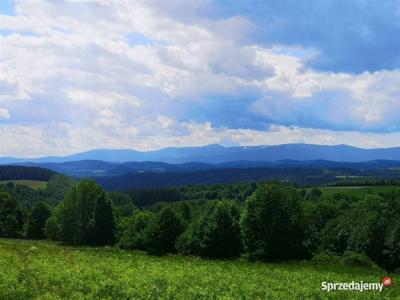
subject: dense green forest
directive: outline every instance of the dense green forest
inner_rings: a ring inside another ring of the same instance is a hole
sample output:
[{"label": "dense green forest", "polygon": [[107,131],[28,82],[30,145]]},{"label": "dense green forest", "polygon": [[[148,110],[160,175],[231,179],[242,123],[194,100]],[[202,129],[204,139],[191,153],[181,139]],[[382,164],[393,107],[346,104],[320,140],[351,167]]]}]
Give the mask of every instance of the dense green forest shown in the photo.
[{"label": "dense green forest", "polygon": [[143,189],[173,187],[192,185],[209,185],[221,183],[238,183],[248,181],[279,181],[297,185],[303,187],[310,187],[345,182],[350,182],[353,180],[368,182],[366,181],[400,181],[400,168],[362,169],[326,166],[281,166],[279,167],[261,167],[212,169],[181,172],[172,171],[166,172],[132,172],[122,175],[114,176],[94,177],[95,180],[107,190],[116,191],[125,191],[135,189]]},{"label": "dense green forest", "polygon": [[171,253],[212,258],[233,258],[242,256],[252,260],[275,262],[306,259],[324,263],[344,261],[350,264],[372,267],[377,265],[389,271],[400,270],[400,190],[394,187],[385,189],[381,192],[356,195],[347,195],[343,193],[326,194],[317,188],[299,189],[287,183],[269,182],[193,186],[165,189],[135,190],[125,193],[104,191],[97,183],[87,179],[76,181],[62,175],[56,175],[50,178],[46,188],[37,190],[11,183],[0,186],[0,237],[39,239],[47,238],[69,245],[87,245],[92,246],[115,245],[124,249],[140,249],[156,255]]},{"label": "dense green forest", "polygon": [[56,172],[43,168],[38,167],[16,166],[6,166],[0,165],[0,181],[25,179],[43,181],[47,181],[56,174]]}]

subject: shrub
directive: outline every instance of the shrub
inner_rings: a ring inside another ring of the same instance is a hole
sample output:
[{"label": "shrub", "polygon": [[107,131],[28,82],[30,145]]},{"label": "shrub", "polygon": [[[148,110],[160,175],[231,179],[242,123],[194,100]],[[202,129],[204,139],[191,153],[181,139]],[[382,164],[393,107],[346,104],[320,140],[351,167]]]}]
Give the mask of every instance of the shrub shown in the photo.
[{"label": "shrub", "polygon": [[340,263],[341,261],[340,257],[330,253],[326,252],[321,252],[319,253],[314,255],[311,261],[315,264],[318,265],[335,265]]},{"label": "shrub", "polygon": [[342,261],[344,265],[352,267],[362,267],[372,269],[379,269],[379,268],[370,258],[365,255],[364,254],[350,251],[346,251],[342,257]]}]

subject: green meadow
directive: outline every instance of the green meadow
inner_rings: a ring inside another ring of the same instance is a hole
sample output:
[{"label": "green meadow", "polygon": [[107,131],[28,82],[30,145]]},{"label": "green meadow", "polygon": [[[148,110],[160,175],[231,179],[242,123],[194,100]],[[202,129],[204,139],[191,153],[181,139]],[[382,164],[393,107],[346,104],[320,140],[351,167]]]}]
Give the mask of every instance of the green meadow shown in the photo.
[{"label": "green meadow", "polygon": [[346,291],[327,292],[321,290],[321,281],[338,282],[362,281],[367,282],[381,282],[382,278],[388,274],[383,271],[347,267],[340,265],[329,266],[315,265],[310,262],[283,263],[277,264],[249,262],[245,260],[210,260],[179,256],[151,256],[139,251],[125,251],[110,247],[102,248],[75,248],[63,246],[50,242],[22,240],[0,239],[0,299],[400,299],[400,288],[398,275],[391,275],[394,281],[392,286],[384,289],[382,293],[370,291],[366,292]]},{"label": "green meadow", "polygon": [[34,189],[45,189],[47,185],[47,183],[46,181],[28,180],[9,180],[5,181],[0,181],[0,184],[6,184],[10,182],[12,182],[17,185],[27,186]]}]

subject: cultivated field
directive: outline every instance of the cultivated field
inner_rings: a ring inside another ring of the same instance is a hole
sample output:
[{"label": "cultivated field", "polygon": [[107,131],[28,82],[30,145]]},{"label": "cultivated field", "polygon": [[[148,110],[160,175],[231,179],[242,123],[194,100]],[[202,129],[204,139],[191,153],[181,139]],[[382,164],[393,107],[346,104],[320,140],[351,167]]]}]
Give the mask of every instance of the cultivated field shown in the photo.
[{"label": "cultivated field", "polygon": [[34,189],[45,189],[47,185],[47,183],[46,181],[28,180],[10,180],[6,181],[0,181],[0,184],[7,184],[8,182],[12,182],[16,184],[17,185],[22,185],[30,187]]},{"label": "cultivated field", "polygon": [[214,261],[187,257],[175,256],[156,257],[147,255],[141,252],[129,252],[111,248],[75,248],[59,246],[49,242],[40,242],[0,239],[0,299],[395,299],[400,297],[400,291],[398,275],[392,275],[395,284],[381,292],[329,292],[321,291],[321,281],[344,282],[358,281],[371,282],[379,282],[388,274],[384,272],[339,266],[316,266],[309,263],[277,264],[251,263],[244,260],[234,261]]}]

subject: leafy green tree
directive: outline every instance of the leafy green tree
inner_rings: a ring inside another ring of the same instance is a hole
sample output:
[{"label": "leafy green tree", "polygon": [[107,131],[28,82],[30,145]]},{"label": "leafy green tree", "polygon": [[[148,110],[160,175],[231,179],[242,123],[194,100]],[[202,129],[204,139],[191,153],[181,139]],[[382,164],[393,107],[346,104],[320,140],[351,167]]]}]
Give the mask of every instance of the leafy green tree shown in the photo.
[{"label": "leafy green tree", "polygon": [[192,216],[192,210],[190,204],[187,202],[189,201],[181,201],[179,204],[178,208],[180,213],[182,217],[185,222],[189,222],[191,220]]},{"label": "leafy green tree", "polygon": [[229,258],[239,256],[241,249],[241,239],[239,223],[239,211],[236,205],[230,201],[219,201],[210,216],[205,213],[199,218],[191,223],[179,240],[178,245],[178,250],[184,254],[191,254],[216,258]]},{"label": "leafy green tree", "polygon": [[16,238],[21,236],[23,227],[23,212],[17,201],[7,192],[0,187],[0,236],[5,237],[9,237]]},{"label": "leafy green tree", "polygon": [[383,249],[384,260],[382,264],[385,268],[391,271],[398,271],[400,268],[400,223],[399,219],[390,226],[384,242]]},{"label": "leafy green tree", "polygon": [[104,191],[97,197],[96,202],[94,221],[94,230],[96,245],[100,246],[107,245],[113,245],[115,242],[115,222],[111,202],[106,196],[105,192]]},{"label": "leafy green tree", "polygon": [[45,237],[45,231],[44,233],[45,225],[46,223],[51,214],[51,210],[47,204],[43,202],[39,202],[39,203],[35,205],[30,214],[27,225],[27,237],[33,239],[44,239]]},{"label": "leafy green tree", "polygon": [[117,192],[113,192],[108,194],[113,204],[115,205],[117,213],[121,216],[124,217],[132,216],[136,209],[137,209],[133,203],[132,199],[130,198],[128,194]]},{"label": "leafy green tree", "polygon": [[57,175],[52,176],[48,182],[45,190],[44,191],[47,204],[48,203],[52,205],[55,205],[63,201],[66,195],[72,186],[76,185],[77,181],[71,178],[61,174],[57,174]]},{"label": "leafy green tree", "polygon": [[275,183],[260,185],[253,195],[247,199],[241,220],[241,225],[244,244],[251,258],[273,261],[302,258],[307,255],[306,243],[307,239],[307,232],[301,202],[301,197],[295,188]]},{"label": "leafy green tree", "polygon": [[46,222],[45,226],[44,231],[46,238],[57,241],[61,241],[62,240],[61,235],[61,224],[62,216],[61,218],[62,211],[61,206],[64,204],[59,204],[54,210],[53,208],[52,215],[48,219]]},{"label": "leafy green tree", "polygon": [[183,231],[184,227],[181,217],[171,206],[166,206],[158,212],[153,220],[146,229],[146,239],[147,249],[149,253],[158,255],[162,255],[168,253],[175,253],[176,251],[175,245],[178,237]]},{"label": "leafy green tree", "polygon": [[235,206],[233,202],[227,201],[220,201],[215,208],[214,212],[212,215],[207,232],[206,241],[206,256],[218,258],[228,258],[240,256],[241,246],[241,239],[239,221],[239,209]]},{"label": "leafy green tree", "polygon": [[131,249],[146,250],[147,245],[146,234],[146,229],[152,221],[153,217],[153,213],[146,211],[137,211],[133,216],[129,218],[125,229],[120,240],[120,247],[126,249]]},{"label": "leafy green tree", "polygon": [[[115,231],[115,224],[113,215],[108,211],[111,204],[105,197],[103,189],[93,181],[89,180],[82,180],[78,185],[72,186],[68,192],[64,201],[55,208],[54,213],[47,223],[46,230],[49,236],[57,239],[67,244],[76,245],[95,245],[100,240],[102,245],[105,239],[110,244],[112,240],[111,233]],[[109,218],[104,228],[99,222],[107,217]],[[96,208],[99,200],[97,222],[97,229],[96,226]],[[104,236],[100,238],[100,227],[104,230]]]}]

